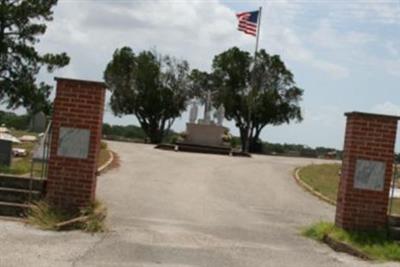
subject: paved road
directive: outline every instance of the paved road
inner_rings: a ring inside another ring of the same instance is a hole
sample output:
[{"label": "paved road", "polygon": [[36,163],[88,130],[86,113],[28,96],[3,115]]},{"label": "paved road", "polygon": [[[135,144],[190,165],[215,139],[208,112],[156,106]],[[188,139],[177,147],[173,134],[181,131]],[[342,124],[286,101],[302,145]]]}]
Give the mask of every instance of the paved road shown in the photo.
[{"label": "paved road", "polygon": [[[0,222],[0,266],[147,266],[169,266],[173,267],[196,266],[234,267],[255,266],[305,266],[371,266],[371,264],[341,253],[335,253],[327,247],[299,235],[301,227],[320,220],[333,220],[334,208],[320,201],[297,186],[292,177],[294,167],[320,161],[309,159],[256,156],[250,159],[223,156],[172,152],[156,150],[147,145],[119,143],[110,143],[110,147],[120,155],[121,166],[99,177],[98,196],[109,208],[108,224],[111,231],[104,234],[89,235],[81,232],[57,233],[40,231],[12,222]],[[378,266],[398,266],[392,262]]]}]

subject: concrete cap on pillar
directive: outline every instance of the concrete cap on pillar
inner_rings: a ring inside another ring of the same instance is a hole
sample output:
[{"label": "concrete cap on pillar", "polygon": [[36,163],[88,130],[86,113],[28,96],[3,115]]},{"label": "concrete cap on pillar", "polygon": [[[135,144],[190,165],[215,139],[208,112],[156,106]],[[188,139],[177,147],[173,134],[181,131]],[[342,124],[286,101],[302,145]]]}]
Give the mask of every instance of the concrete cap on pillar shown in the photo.
[{"label": "concrete cap on pillar", "polygon": [[347,112],[343,114],[347,117],[352,116],[358,116],[373,117],[391,119],[400,120],[400,116],[390,115],[381,114],[371,113],[361,112],[355,111],[351,111],[353,112]]},{"label": "concrete cap on pillar", "polygon": [[90,84],[105,88],[106,87],[106,83],[98,81],[87,80],[75,79],[59,77],[55,77],[54,80],[58,82],[59,81],[63,81],[77,83],[81,83]]}]

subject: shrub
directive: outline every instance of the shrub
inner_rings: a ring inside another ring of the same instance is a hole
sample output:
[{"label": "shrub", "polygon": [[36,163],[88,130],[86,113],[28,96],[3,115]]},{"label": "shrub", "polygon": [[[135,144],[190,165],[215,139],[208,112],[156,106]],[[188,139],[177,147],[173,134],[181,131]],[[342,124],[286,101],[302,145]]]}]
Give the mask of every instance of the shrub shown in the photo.
[{"label": "shrub", "polygon": [[44,230],[53,230],[57,231],[62,230],[81,230],[92,233],[97,232],[103,232],[105,229],[104,220],[106,216],[106,209],[100,202],[96,201],[80,211],[70,211],[58,209],[50,205],[44,201],[39,201],[32,204],[28,212],[28,223],[36,226]]}]

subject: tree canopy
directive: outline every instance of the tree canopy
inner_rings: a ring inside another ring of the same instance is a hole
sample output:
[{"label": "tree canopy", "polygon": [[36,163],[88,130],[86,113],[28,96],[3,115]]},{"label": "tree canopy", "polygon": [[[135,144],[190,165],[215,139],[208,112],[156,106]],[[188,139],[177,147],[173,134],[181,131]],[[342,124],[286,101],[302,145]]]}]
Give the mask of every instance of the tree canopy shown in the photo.
[{"label": "tree canopy", "polygon": [[115,51],[112,59],[108,64],[104,73],[104,78],[108,87],[112,93],[110,102],[113,113],[117,115],[131,114],[135,115],[144,131],[152,143],[159,143],[170,128],[176,118],[185,110],[189,94],[187,87],[189,67],[187,61],[179,61],[169,56],[162,56],[154,51],[143,51],[136,55],[130,47],[124,47]]},{"label": "tree canopy", "polygon": [[189,85],[190,99],[197,98],[204,104],[204,103],[206,99],[206,92],[210,91],[208,92],[214,93],[216,89],[213,82],[213,76],[205,71],[201,71],[197,69],[193,69],[190,74],[189,77],[190,82]]},{"label": "tree canopy", "polygon": [[[248,52],[243,51],[236,47],[234,47],[214,57],[210,79],[212,82],[212,86],[216,92],[215,97],[215,106],[223,104],[225,108],[225,115],[228,120],[234,120],[240,131],[242,149],[254,151],[262,129],[267,125],[277,125],[295,120],[300,121],[302,118],[299,102],[304,91],[295,85],[293,74],[288,70],[283,62],[278,55],[271,56],[262,49],[258,52],[255,59]],[[194,83],[201,84],[202,80],[194,78]]]},{"label": "tree canopy", "polygon": [[57,0],[40,0],[36,1],[16,0],[0,0],[0,100],[7,102],[9,108],[15,108],[21,106],[26,107],[29,111],[34,112],[40,111],[49,112],[49,106],[48,97],[50,93],[51,87],[43,82],[38,84],[36,82],[36,76],[42,67],[46,67],[48,72],[53,72],[56,68],[66,66],[69,62],[69,58],[65,53],[57,54],[40,54],[35,48],[35,44],[39,43],[39,36],[44,34],[46,30],[45,22],[53,20],[53,13],[52,8],[57,4]]}]

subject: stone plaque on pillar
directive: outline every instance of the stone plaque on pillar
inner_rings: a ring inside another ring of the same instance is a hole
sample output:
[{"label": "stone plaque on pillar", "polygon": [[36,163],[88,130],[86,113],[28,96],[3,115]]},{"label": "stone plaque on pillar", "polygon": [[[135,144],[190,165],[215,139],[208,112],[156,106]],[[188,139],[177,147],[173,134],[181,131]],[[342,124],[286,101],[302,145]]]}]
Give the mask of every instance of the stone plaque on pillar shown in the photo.
[{"label": "stone plaque on pillar", "polygon": [[66,157],[83,159],[87,158],[88,154],[90,138],[90,130],[86,129],[80,129],[74,128],[62,127],[60,128],[59,139],[58,150],[57,155]]},{"label": "stone plaque on pillar", "polygon": [[356,163],[356,170],[354,178],[354,187],[360,189],[371,190],[382,191],[384,187],[385,171],[386,169],[385,162],[369,160],[358,159]]}]

